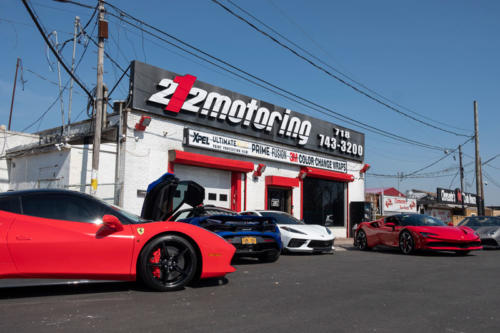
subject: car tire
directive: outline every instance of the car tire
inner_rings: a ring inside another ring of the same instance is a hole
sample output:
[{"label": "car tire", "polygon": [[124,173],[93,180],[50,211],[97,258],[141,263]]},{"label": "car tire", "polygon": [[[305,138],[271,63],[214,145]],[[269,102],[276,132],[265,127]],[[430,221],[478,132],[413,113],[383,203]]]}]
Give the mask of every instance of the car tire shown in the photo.
[{"label": "car tire", "polygon": [[367,238],[366,234],[364,230],[360,229],[356,234],[356,238],[355,243],[357,248],[363,251],[367,251],[371,249],[368,245]]},{"label": "car tire", "polygon": [[267,252],[259,256],[259,259],[261,262],[268,263],[276,262],[279,259],[280,255],[280,250],[276,249],[268,251]]},{"label": "car tire", "polygon": [[405,230],[400,233],[399,240],[399,247],[402,253],[406,255],[412,254],[415,250],[415,243],[413,237],[409,231]]},{"label": "car tire", "polygon": [[169,291],[178,290],[183,288],[192,281],[196,273],[198,258],[195,250],[190,242],[182,237],[174,235],[165,235],[152,240],[142,250],[137,268],[140,279],[147,287],[159,291]]},{"label": "car tire", "polygon": [[470,252],[470,250],[459,250],[455,251],[455,254],[459,256],[465,256],[469,254]]}]

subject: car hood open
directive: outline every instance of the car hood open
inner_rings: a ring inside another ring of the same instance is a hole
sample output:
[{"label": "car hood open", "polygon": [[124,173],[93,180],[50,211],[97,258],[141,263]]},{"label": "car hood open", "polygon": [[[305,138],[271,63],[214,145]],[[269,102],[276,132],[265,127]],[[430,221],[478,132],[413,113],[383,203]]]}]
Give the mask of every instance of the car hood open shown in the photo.
[{"label": "car hood open", "polygon": [[183,204],[187,204],[193,207],[199,206],[203,202],[205,195],[205,189],[200,185],[192,181],[181,181],[173,174],[167,172],[148,186],[141,213],[141,217],[148,220],[163,221],[176,212]]}]

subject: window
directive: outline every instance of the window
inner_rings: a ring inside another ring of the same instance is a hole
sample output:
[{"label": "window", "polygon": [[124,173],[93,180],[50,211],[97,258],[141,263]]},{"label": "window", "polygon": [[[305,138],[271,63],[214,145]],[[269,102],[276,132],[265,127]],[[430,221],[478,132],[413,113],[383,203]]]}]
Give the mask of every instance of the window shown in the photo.
[{"label": "window", "polygon": [[336,227],[343,227],[345,224],[345,197],[344,193],[345,185],[344,183],[321,179],[313,178],[304,178],[303,187],[303,217],[306,224],[315,224],[326,225]]},{"label": "window", "polygon": [[111,212],[97,202],[74,195],[62,194],[35,194],[22,197],[23,213],[27,215],[45,218],[80,222],[95,223],[102,223],[102,216]]},{"label": "window", "polygon": [[4,198],[0,198],[0,210],[2,210],[14,213],[20,213],[18,197],[6,197]]},{"label": "window", "polygon": [[215,201],[213,200],[217,200],[217,196],[216,193],[208,193],[208,200]]},{"label": "window", "polygon": [[393,216],[390,216],[384,219],[384,223],[394,223],[396,225],[400,225],[399,219],[397,217]]},{"label": "window", "polygon": [[228,199],[228,198],[227,194],[220,194],[219,196],[219,200],[222,201],[227,201]]}]

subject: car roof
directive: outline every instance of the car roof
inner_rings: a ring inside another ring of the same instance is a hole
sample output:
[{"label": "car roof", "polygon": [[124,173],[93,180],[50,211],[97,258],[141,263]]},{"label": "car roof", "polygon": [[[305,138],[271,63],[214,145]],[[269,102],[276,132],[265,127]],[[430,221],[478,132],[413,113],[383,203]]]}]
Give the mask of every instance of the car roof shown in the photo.
[{"label": "car roof", "polygon": [[50,189],[37,189],[21,190],[4,192],[0,193],[0,197],[9,197],[22,195],[37,194],[74,194],[84,196],[89,196],[88,194],[76,191],[63,189],[52,189],[48,188]]}]

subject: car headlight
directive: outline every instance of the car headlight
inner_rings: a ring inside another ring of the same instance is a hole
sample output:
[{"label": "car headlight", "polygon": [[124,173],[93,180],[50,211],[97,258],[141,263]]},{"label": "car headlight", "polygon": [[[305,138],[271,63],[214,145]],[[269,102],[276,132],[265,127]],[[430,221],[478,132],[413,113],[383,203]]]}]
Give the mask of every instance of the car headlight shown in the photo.
[{"label": "car headlight", "polygon": [[326,230],[328,234],[331,234],[331,230],[327,227],[325,227]]},{"label": "car headlight", "polygon": [[292,228],[290,227],[284,226],[280,226],[281,229],[284,230],[294,233],[303,234],[305,235],[306,233],[300,231]]},{"label": "car headlight", "polygon": [[428,232],[418,232],[425,238],[427,238],[433,236],[437,236],[437,234]]},{"label": "car headlight", "polygon": [[[495,235],[496,233],[496,231],[490,231],[488,234],[491,236]],[[479,236],[477,233],[475,234]]]}]

